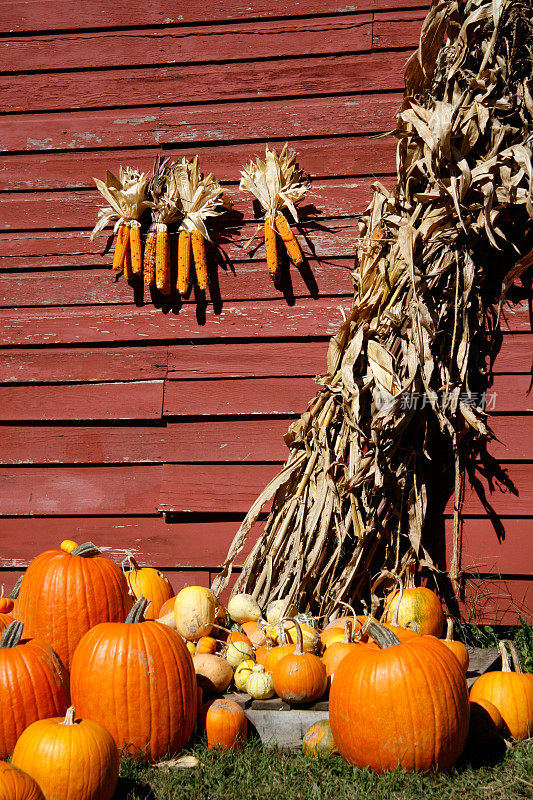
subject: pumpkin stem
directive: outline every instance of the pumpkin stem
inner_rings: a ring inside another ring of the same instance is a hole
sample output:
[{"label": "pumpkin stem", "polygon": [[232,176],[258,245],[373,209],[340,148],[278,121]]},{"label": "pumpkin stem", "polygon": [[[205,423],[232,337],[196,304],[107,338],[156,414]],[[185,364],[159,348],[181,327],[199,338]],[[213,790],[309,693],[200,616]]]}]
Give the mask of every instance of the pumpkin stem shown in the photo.
[{"label": "pumpkin stem", "polygon": [[389,647],[400,645],[401,643],[397,636],[389,629],[373,621],[371,621],[368,626],[368,632],[381,649],[385,649]]},{"label": "pumpkin stem", "polygon": [[414,620],[410,620],[406,623],[405,628],[408,629],[412,629],[415,633],[420,633],[420,631],[418,623]]},{"label": "pumpkin stem", "polygon": [[449,616],[446,618],[447,628],[446,637],[445,641],[450,642],[454,641],[453,640],[453,618]]},{"label": "pumpkin stem", "polygon": [[350,620],[346,620],[345,622],[344,629],[343,643],[351,643],[352,641],[352,631],[353,629],[352,624]]},{"label": "pumpkin stem", "polygon": [[299,656],[304,655],[305,652],[303,648],[303,637],[302,633],[301,628],[296,618],[292,617],[284,617],[280,622],[281,628],[283,628],[283,623],[286,621],[291,621],[294,623],[296,630],[296,645],[295,650],[293,655]]},{"label": "pumpkin stem", "polygon": [[91,542],[87,542],[77,546],[69,555],[74,556],[89,557],[99,555],[101,551]]},{"label": "pumpkin stem", "polygon": [[58,724],[62,725],[75,725],[75,706],[70,706],[67,710],[63,721]]},{"label": "pumpkin stem", "polygon": [[500,651],[502,659],[502,672],[512,672],[511,664],[506,646],[508,647],[511,652],[513,662],[515,670],[518,674],[523,674],[523,670],[521,664],[519,655],[516,646],[512,641],[506,640],[502,640],[498,642],[498,647]]},{"label": "pumpkin stem", "polygon": [[128,551],[126,554],[126,558],[122,561],[121,567],[123,572],[125,573],[129,571],[138,571],[140,568],[138,563],[132,553]]},{"label": "pumpkin stem", "polygon": [[4,630],[0,639],[0,648],[14,648],[19,644],[22,637],[23,627],[23,622],[18,621],[14,621]]},{"label": "pumpkin stem", "polygon": [[24,576],[22,574],[16,582],[9,596],[10,599],[18,599],[19,594],[22,581],[22,580]]},{"label": "pumpkin stem", "polygon": [[[144,596],[141,596],[136,602],[133,606],[128,615],[125,621],[127,623],[134,623],[143,622],[145,613],[147,608],[151,601],[147,600]],[[161,622],[161,619],[157,621]]]}]

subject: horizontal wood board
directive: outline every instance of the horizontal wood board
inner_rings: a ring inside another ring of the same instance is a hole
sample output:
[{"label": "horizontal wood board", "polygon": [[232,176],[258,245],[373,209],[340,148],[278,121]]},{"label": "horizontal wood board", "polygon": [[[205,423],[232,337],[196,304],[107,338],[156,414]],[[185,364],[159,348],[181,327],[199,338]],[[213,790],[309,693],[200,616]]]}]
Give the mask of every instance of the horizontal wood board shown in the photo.
[{"label": "horizontal wood board", "polygon": [[[174,587],[211,582],[248,507],[287,457],[282,434],[317,392],[314,376],[324,371],[328,342],[350,310],[357,220],[371,197],[374,180],[393,186],[395,146],[389,135],[401,99],[403,67],[416,46],[427,3],[416,0],[368,0],[324,6],[315,0],[268,4],[261,0],[187,4],[88,1],[75,7],[63,0],[0,1],[0,326],[0,577],[9,589],[35,553],[68,538],[96,541],[118,562],[128,548],[169,575]],[[220,176],[237,212],[214,228],[207,297],[192,291],[183,303],[114,279],[103,233],[93,243],[87,238],[100,204],[92,179],[128,163],[148,172],[159,149],[177,160],[198,153],[204,169]],[[480,619],[509,618],[532,599],[527,560],[533,516],[531,438],[533,407],[530,392],[533,350],[527,304],[508,314],[496,370],[491,426],[497,438],[490,447],[518,487],[518,497],[496,487],[490,501],[503,520],[506,536],[500,543],[480,502],[469,490],[464,507],[463,564],[495,589],[480,607]],[[302,206],[297,234],[307,259],[301,271],[287,265],[280,287],[268,279],[262,242],[243,250],[256,227],[253,205],[237,190],[241,167],[269,143],[279,148],[288,139],[313,182]],[[465,615],[480,594],[478,583],[467,589]],[[498,585],[491,583],[496,574],[505,576],[506,599]],[[450,516],[443,527],[449,549]]]}]

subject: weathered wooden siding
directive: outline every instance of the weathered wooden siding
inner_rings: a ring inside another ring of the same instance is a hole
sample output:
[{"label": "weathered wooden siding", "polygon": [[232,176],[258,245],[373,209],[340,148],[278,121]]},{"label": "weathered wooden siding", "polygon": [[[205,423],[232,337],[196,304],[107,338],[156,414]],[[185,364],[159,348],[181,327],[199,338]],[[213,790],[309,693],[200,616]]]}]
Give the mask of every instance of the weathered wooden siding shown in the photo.
[{"label": "weathered wooden siding", "polygon": [[[373,179],[390,182],[394,166],[394,142],[372,136],[390,129],[401,96],[403,65],[416,44],[426,3],[419,0],[361,0],[351,4],[310,0],[178,4],[174,2],[19,0],[0,3],[0,254],[0,502],[0,579],[9,588],[34,554],[66,537],[104,544],[118,560],[128,548],[167,572],[175,586],[211,580],[246,509],[287,456],[281,435],[315,393],[314,375],[324,369],[328,337],[335,332],[351,302],[350,270],[358,215],[369,200]],[[88,239],[99,201],[91,178],[128,162],[148,171],[159,148],[176,159],[199,152],[203,167],[221,177],[245,221],[232,242],[222,245],[228,262],[220,267],[204,310],[191,299],[179,308],[160,309],[111,276],[104,237],[91,244]],[[488,621],[510,619],[517,607],[532,606],[530,545],[533,511],[529,377],[532,347],[525,307],[510,319],[498,364],[494,454],[505,463],[521,492],[518,499],[495,490],[493,505],[502,516],[507,536],[500,544],[472,492],[465,503],[464,565],[490,588],[497,572],[504,577],[488,606],[476,582],[468,590]],[[255,227],[251,203],[237,192],[240,166],[269,142],[278,146],[289,139],[313,179],[311,198],[319,226],[310,232],[313,250],[307,245],[310,273],[291,272],[292,285],[284,297],[268,280],[262,249],[250,257],[241,248]]]}]

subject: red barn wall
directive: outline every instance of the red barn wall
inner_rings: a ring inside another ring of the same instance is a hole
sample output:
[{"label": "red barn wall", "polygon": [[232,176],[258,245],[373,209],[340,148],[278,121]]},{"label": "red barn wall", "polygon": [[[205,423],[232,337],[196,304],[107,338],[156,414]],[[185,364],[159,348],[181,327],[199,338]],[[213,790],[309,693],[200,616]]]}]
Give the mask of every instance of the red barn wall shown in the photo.
[{"label": "red barn wall", "polygon": [[[358,216],[370,198],[373,179],[390,182],[394,167],[394,142],[370,136],[391,129],[401,96],[403,65],[417,42],[426,3],[415,0],[360,0],[351,4],[315,0],[195,2],[21,0],[0,3],[1,169],[0,373],[1,387],[0,579],[9,589],[34,554],[67,538],[105,545],[117,561],[129,550],[168,573],[176,590],[186,583],[211,581],[247,508],[287,456],[281,435],[316,392],[312,377],[324,369],[328,337],[335,333],[352,300],[350,275]],[[136,303],[129,285],[113,279],[103,235],[92,244],[87,240],[100,202],[91,179],[123,163],[148,171],[159,148],[175,159],[200,153],[202,167],[220,177],[246,220],[237,240],[223,247],[230,265],[218,271],[219,299],[211,297],[204,315],[193,297],[177,311],[155,307],[148,296]],[[492,422],[501,443],[494,449],[521,490],[518,499],[496,491],[493,503],[504,519],[507,537],[499,544],[478,501],[468,495],[462,565],[480,574],[481,594],[468,602],[483,609],[486,621],[512,619],[517,608],[532,607],[531,538],[533,507],[529,378],[531,340],[524,308],[511,319],[498,363],[498,403]],[[240,166],[269,143],[279,147],[288,139],[313,179],[310,201],[316,206],[319,227],[311,233],[310,267],[318,285],[318,298],[297,270],[291,269],[293,299],[283,296],[269,281],[261,247],[253,257],[240,248],[255,229],[251,204],[237,191]],[[488,605],[482,600],[498,572],[501,578]]]}]

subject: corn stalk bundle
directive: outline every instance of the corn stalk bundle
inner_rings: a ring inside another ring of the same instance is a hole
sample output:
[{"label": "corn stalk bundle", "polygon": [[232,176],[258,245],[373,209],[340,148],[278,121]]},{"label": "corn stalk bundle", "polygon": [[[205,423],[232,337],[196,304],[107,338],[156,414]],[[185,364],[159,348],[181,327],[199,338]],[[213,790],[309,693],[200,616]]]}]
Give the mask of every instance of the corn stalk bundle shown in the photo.
[{"label": "corn stalk bundle", "polygon": [[[267,500],[274,497],[264,530],[247,558],[234,590],[252,593],[261,604],[268,598],[297,599],[300,609],[329,616],[338,599],[353,603],[366,597],[375,609],[380,598],[368,588],[410,571],[413,563],[428,568],[456,592],[461,574],[459,518],[463,472],[477,457],[491,437],[483,401],[490,379],[490,366],[498,341],[501,309],[509,288],[533,262],[532,225],[533,9],[531,0],[434,0],[423,26],[419,48],[406,65],[404,98],[397,119],[397,183],[391,192],[375,183],[373,200],[361,219],[354,278],[355,292],[353,310],[329,345],[326,376],[316,379],[322,388],[284,438],[291,452],[284,467],[257,498],[236,535],[213,589],[217,593],[227,584],[233,563]],[[439,575],[434,563],[431,517],[436,489],[455,495],[454,550],[449,576]]]}]

